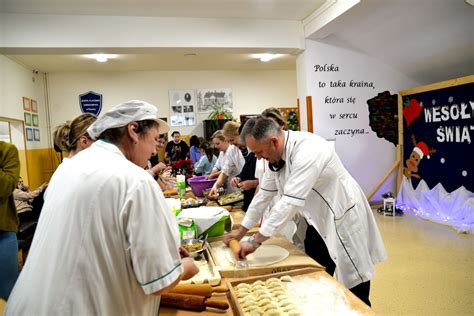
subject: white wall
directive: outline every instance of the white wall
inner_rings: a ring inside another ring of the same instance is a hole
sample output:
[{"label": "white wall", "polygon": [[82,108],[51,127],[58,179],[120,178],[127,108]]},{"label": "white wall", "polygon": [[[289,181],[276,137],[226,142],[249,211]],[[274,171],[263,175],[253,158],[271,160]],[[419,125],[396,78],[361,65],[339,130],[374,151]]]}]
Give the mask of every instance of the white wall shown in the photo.
[{"label": "white wall", "polygon": [[[389,90],[391,94],[396,94],[399,90],[414,87],[418,85],[415,81],[374,59],[369,56],[310,40],[306,40],[306,51],[298,57],[297,65],[298,79],[303,73],[305,80],[298,80],[298,90],[300,99],[305,98],[301,93],[306,93],[312,96],[314,132],[328,139],[336,139],[336,150],[344,164],[349,171],[359,183],[367,194],[372,190],[396,159],[396,147],[385,139],[378,138],[369,125],[369,113],[366,101],[381,92]],[[374,200],[381,200],[380,194],[395,188],[395,178],[393,174],[374,196]],[[371,82],[374,87],[363,88],[349,87],[350,80]],[[363,134],[349,135],[336,135],[336,131],[348,131],[354,129],[363,130]],[[315,71],[314,65],[339,67],[337,71]],[[344,98],[343,103],[326,103],[326,97]],[[339,114],[352,113],[356,114],[357,118],[340,119]],[[330,82],[340,81],[345,83],[347,87],[330,87]],[[355,98],[353,103],[346,102],[349,97]],[[337,115],[333,119],[329,115]],[[300,87],[300,82],[306,86]]]},{"label": "white wall", "polygon": [[[43,74],[35,74],[30,70],[14,62],[3,55],[0,55],[0,117],[24,121],[23,102],[22,104],[23,96],[37,100],[38,104],[38,108],[40,135],[40,142],[27,142],[27,149],[31,149],[46,148],[50,147],[48,142],[49,138],[44,136],[48,134],[47,113],[45,105]],[[15,145],[20,149],[24,149],[24,144],[14,141]]]},{"label": "white wall", "polygon": [[308,130],[306,106],[306,96],[308,95],[307,86],[307,77],[305,69],[307,68],[305,67],[306,59],[304,53],[301,53],[297,58],[296,62],[297,74],[297,93],[300,103],[300,127],[303,132]]},{"label": "white wall", "polygon": [[[296,71],[149,71],[146,72],[90,73],[54,73],[48,74],[49,99],[50,106],[52,127],[81,114],[78,95],[92,90],[103,95],[103,104],[102,113],[113,106],[121,102],[133,99],[141,99],[149,102],[157,106],[161,117],[167,117],[169,123],[169,103],[168,90],[194,89],[231,88],[233,94],[234,110],[233,114],[238,119],[240,114],[258,114],[268,107],[281,107],[296,106]],[[184,134],[203,136],[202,119],[206,119],[209,114],[198,114],[198,125],[172,128]]]}]

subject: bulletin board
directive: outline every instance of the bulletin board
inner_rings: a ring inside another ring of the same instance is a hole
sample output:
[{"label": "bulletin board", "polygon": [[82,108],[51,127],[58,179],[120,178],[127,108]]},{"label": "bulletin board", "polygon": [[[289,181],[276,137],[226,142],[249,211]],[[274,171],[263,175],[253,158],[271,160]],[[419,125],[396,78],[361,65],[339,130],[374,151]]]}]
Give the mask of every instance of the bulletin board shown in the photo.
[{"label": "bulletin board", "polygon": [[[459,212],[462,208],[472,209],[474,193],[474,131],[474,75],[460,78],[407,90],[400,91],[399,100],[399,123],[402,127],[401,143],[402,143],[400,172],[402,176],[399,194],[404,203],[430,217],[429,212],[434,212],[443,215],[438,221],[445,221],[456,216],[450,212]],[[455,206],[451,203],[462,203]]]}]

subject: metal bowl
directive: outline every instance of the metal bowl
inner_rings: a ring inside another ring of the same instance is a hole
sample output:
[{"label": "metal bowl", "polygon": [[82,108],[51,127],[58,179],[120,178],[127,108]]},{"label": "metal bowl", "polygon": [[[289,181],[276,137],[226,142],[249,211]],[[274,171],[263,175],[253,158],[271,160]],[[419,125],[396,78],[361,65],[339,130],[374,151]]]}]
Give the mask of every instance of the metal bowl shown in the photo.
[{"label": "metal bowl", "polygon": [[207,248],[207,244],[205,240],[195,239],[183,239],[181,242],[181,246],[187,250],[191,257],[195,257],[197,256]]},{"label": "metal bowl", "polygon": [[206,199],[195,199],[189,198],[191,199],[183,199],[181,200],[181,204],[182,208],[186,208],[197,207],[204,205],[208,202],[207,201]]}]

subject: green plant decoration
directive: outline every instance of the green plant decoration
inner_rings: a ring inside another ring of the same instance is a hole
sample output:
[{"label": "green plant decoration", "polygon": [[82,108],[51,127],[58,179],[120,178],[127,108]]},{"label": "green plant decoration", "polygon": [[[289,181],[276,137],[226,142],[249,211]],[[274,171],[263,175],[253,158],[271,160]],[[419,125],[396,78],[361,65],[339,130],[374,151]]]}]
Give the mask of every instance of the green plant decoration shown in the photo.
[{"label": "green plant decoration", "polygon": [[287,128],[290,130],[296,131],[299,129],[298,126],[298,121],[297,114],[295,111],[291,111],[288,113],[287,124]]},{"label": "green plant decoration", "polygon": [[231,112],[226,111],[223,104],[214,104],[212,107],[212,112],[210,113],[208,118],[211,120],[232,120],[233,118],[233,116]]}]

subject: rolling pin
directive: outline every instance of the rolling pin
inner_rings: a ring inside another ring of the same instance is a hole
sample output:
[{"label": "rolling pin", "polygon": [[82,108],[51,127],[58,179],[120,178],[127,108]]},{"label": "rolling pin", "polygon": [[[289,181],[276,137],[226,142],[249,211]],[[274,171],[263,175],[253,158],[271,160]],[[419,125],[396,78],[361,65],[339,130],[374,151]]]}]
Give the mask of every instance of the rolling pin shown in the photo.
[{"label": "rolling pin", "polygon": [[161,301],[160,305],[166,307],[170,307],[180,309],[185,309],[195,311],[204,311],[208,307],[210,307],[222,310],[226,310],[229,308],[229,304],[226,302],[221,300],[209,299],[203,296],[169,293],[171,294],[163,294],[161,297]]},{"label": "rolling pin", "polygon": [[225,286],[212,287],[210,284],[179,284],[172,289],[171,288],[170,293],[189,294],[194,295],[198,295],[202,296],[209,297],[211,296],[213,292],[221,293],[229,291],[227,290],[229,289]]},{"label": "rolling pin", "polygon": [[234,239],[229,242],[229,247],[232,251],[233,256],[235,257],[236,261],[235,267],[238,268],[248,268],[248,264],[247,259],[240,259],[236,256],[236,252],[240,249],[240,242]]}]

